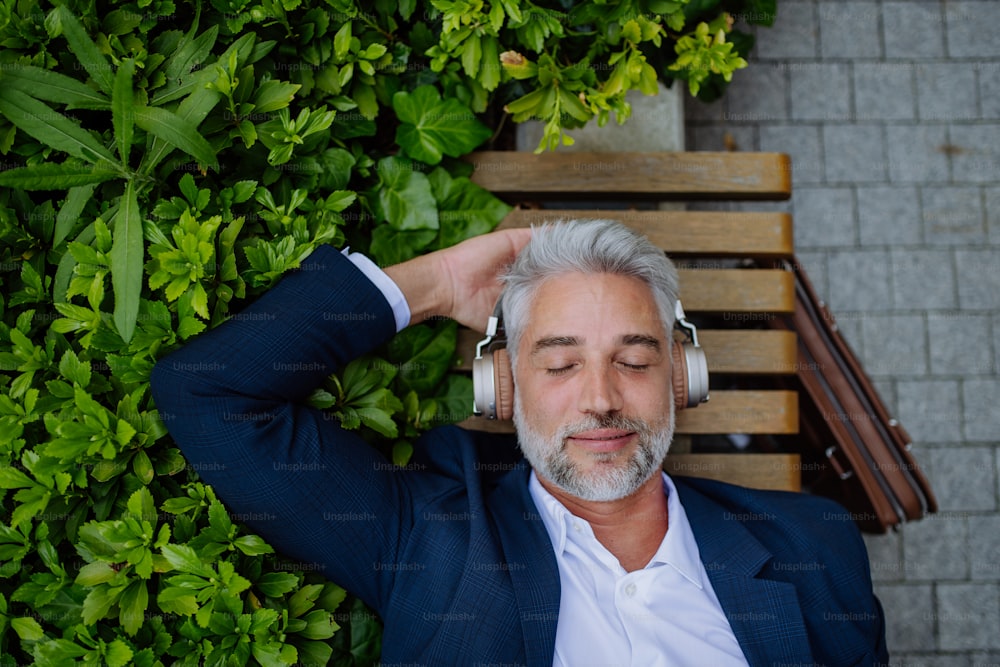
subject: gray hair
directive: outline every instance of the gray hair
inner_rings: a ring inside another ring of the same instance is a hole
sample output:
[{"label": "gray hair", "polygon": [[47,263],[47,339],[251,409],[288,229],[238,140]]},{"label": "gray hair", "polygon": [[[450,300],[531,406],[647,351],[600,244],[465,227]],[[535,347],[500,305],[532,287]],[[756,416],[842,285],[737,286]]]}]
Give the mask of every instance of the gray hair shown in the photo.
[{"label": "gray hair", "polygon": [[677,271],[665,254],[645,237],[618,222],[609,220],[570,221],[543,224],[533,229],[532,238],[502,278],[504,286],[502,305],[508,353],[515,364],[520,340],[532,302],[544,280],[569,273],[598,274],[602,273],[635,277],[650,287],[666,333],[669,337],[674,325],[674,308],[679,292]]}]

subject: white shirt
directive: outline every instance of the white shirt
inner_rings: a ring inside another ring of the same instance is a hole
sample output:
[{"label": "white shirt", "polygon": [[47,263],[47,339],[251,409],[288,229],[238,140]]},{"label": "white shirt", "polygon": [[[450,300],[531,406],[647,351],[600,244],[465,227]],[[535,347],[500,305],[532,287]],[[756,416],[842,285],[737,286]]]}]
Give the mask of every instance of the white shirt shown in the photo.
[{"label": "white shirt", "polygon": [[597,540],[589,523],[570,513],[556,498],[546,491],[532,471],[528,487],[553,545],[560,574],[561,596],[555,646],[554,667],[705,667],[747,666],[747,662],[708,579],[694,536],[672,481],[663,473],[664,491],[668,498],[669,528],[656,553],[644,568],[630,573],[623,568],[615,557]]}]

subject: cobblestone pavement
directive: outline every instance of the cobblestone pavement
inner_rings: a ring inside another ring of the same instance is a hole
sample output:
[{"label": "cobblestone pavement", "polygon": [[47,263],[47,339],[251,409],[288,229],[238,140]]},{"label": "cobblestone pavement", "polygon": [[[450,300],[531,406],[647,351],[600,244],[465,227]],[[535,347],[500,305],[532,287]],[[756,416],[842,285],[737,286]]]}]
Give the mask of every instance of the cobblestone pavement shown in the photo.
[{"label": "cobblestone pavement", "polygon": [[855,2],[779,0],[776,26],[756,30],[758,43],[749,68],[738,73],[725,98],[711,105],[686,103],[686,147],[690,150],[758,150],[788,152],[793,158],[793,198],[782,207],[794,213],[797,253],[884,397],[915,440],[914,451],[937,493],[942,512],[889,535],[866,537],[877,591],[885,608],[892,664],[961,667],[1000,665],[1000,510],[998,503],[998,437],[1000,426],[1000,142],[1000,2]]}]

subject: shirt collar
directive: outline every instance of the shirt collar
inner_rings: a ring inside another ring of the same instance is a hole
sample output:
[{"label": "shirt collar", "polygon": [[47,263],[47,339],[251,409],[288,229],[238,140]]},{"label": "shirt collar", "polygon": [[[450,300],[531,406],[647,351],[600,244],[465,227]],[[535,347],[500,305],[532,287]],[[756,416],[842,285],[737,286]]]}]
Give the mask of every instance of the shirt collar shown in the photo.
[{"label": "shirt collar", "polygon": [[[671,567],[699,588],[704,588],[703,570],[696,541],[673,482],[666,473],[661,473],[668,506],[669,526],[666,535],[645,569],[666,565]],[[541,485],[533,469],[529,478],[529,491],[537,507],[556,554],[560,556],[565,552],[572,527],[581,524],[592,539],[573,539],[574,543],[590,553],[596,560],[605,561],[610,554],[592,537],[593,533],[589,523],[572,514],[567,508]]]}]

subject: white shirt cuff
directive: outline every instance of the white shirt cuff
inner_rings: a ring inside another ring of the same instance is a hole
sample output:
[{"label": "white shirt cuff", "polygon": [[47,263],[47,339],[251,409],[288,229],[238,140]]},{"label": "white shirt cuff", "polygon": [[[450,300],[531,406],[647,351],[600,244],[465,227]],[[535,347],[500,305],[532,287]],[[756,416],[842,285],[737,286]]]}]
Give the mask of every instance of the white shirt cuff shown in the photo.
[{"label": "white shirt cuff", "polygon": [[397,333],[406,327],[410,323],[411,312],[403,294],[398,285],[368,257],[360,253],[350,252],[349,248],[343,248],[342,254],[358,267],[382,293],[391,307],[395,320]]}]

